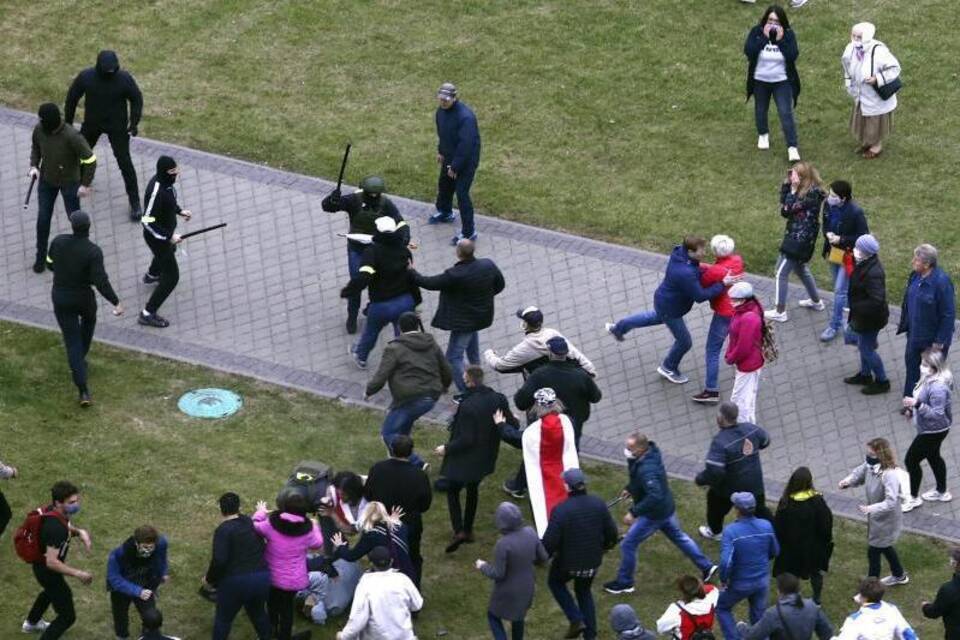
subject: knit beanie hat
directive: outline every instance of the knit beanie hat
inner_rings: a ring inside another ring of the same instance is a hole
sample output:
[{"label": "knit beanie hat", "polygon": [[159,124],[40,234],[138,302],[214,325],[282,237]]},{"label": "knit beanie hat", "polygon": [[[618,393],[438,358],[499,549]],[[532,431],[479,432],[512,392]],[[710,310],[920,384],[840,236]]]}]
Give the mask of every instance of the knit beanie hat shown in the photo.
[{"label": "knit beanie hat", "polygon": [[879,252],[880,244],[872,234],[866,234],[858,237],[855,244],[855,248],[859,250],[862,253],[869,256],[875,255]]}]

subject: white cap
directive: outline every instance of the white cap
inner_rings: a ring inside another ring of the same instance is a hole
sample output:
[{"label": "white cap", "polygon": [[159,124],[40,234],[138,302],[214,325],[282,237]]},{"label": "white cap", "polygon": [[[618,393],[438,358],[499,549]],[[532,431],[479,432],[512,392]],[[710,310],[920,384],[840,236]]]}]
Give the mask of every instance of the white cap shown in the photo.
[{"label": "white cap", "polygon": [[391,216],[381,216],[374,221],[378,232],[383,233],[394,233],[397,229],[397,223]]},{"label": "white cap", "polygon": [[752,297],[754,293],[752,285],[749,282],[741,281],[734,284],[728,291],[728,296],[733,299],[744,299]]}]

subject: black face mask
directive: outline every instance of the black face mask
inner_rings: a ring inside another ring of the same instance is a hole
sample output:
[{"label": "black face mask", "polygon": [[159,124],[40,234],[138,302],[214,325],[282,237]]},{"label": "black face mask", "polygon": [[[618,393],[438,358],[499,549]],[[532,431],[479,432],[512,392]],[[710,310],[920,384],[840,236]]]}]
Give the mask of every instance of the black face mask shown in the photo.
[{"label": "black face mask", "polygon": [[880,462],[879,458],[872,456],[867,455],[866,457],[865,455],[865,461],[867,465],[873,466],[879,464]]},{"label": "black face mask", "polygon": [[62,119],[58,109],[54,108],[42,108],[39,115],[41,126],[44,132],[50,134],[56,131],[60,126],[62,122]]},{"label": "black face mask", "polygon": [[170,174],[166,172],[161,172],[163,173],[158,174],[158,180],[162,185],[167,186],[171,185],[175,183],[177,178],[177,174]]}]

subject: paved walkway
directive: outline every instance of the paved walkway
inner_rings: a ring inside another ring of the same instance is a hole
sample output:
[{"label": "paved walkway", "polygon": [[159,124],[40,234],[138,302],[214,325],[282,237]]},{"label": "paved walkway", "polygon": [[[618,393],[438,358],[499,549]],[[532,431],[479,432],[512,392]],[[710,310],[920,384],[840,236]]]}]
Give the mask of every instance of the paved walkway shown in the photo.
[{"label": "paved walkway", "polygon": [[[121,319],[112,318],[102,303],[98,340],[208,366],[359,403],[368,373],[357,370],[348,357],[343,304],[337,294],[347,279],[344,240],[335,234],[346,230],[345,214],[324,214],[319,199],[333,188],[329,182],[139,138],[132,145],[142,189],[161,153],[175,156],[183,169],[178,187],[182,205],[196,214],[181,232],[226,220],[228,229],[188,241],[181,257],[181,282],[162,312],[174,323],[167,331],[138,327],[134,317],[149,295],[140,279],[150,259],[138,226],[129,222],[121,177],[105,141],[97,148],[98,166],[94,196],[85,206],[94,213],[93,238],[104,249],[107,270],[129,313]],[[710,308],[702,304],[688,316],[695,347],[683,362],[692,382],[680,387],[663,381],[654,371],[671,340],[664,327],[635,331],[620,345],[603,332],[603,322],[649,305],[665,264],[664,256],[480,216],[478,253],[493,258],[506,275],[507,288],[498,298],[495,325],[481,335],[481,347],[504,351],[521,338],[514,310],[533,303],[544,309],[547,326],[558,328],[597,364],[604,396],[587,426],[583,446],[589,455],[621,462],[622,437],[636,429],[646,432],[665,450],[670,473],[688,479],[698,471],[714,428],[715,409],[693,404],[687,396],[702,389],[703,349]],[[772,446],[763,454],[768,496],[777,496],[793,468],[807,464],[835,510],[855,517],[862,490],[838,495],[835,483],[861,459],[862,443],[874,435],[892,439],[902,460],[914,429],[897,414],[898,393],[870,400],[840,381],[857,367],[856,350],[836,343],[825,347],[817,339],[826,315],[797,308],[792,297],[789,324],[778,325],[781,359],[765,371],[758,410],[759,422],[772,433]],[[0,204],[5,215],[4,235],[0,239],[0,318],[48,328],[56,327],[49,299],[50,276],[32,273],[36,207],[23,211],[33,115],[0,108],[0,142],[8,151],[0,160]],[[454,263],[450,226],[427,226],[430,205],[396,198],[421,247],[415,255],[419,271],[431,275]],[[960,540],[959,501],[945,505],[927,505],[905,517],[909,528]],[[896,389],[902,385],[901,344],[890,327],[881,334],[881,350]],[[951,437],[944,448],[948,466],[956,478],[960,441]],[[510,394],[515,390],[519,376],[492,375],[492,385]],[[70,228],[58,204],[52,235]],[[433,316],[437,294],[425,292],[425,319]],[[771,282],[753,279],[764,300],[770,300]],[[722,393],[728,396],[733,376],[725,366],[721,378]],[[887,265],[892,278],[899,277],[906,267]],[[379,359],[379,346],[370,359],[372,368]],[[389,398],[380,393],[375,402],[384,406]],[[69,390],[69,376],[64,366],[64,388]]]}]

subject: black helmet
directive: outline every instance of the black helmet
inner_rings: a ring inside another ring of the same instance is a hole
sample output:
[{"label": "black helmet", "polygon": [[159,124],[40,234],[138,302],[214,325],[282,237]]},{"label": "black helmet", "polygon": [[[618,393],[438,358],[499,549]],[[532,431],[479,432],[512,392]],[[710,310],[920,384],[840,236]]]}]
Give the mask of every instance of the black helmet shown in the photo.
[{"label": "black helmet", "polygon": [[363,179],[360,184],[361,190],[366,194],[372,196],[380,196],[385,190],[385,183],[382,177],[373,175],[375,176],[368,176]]}]

